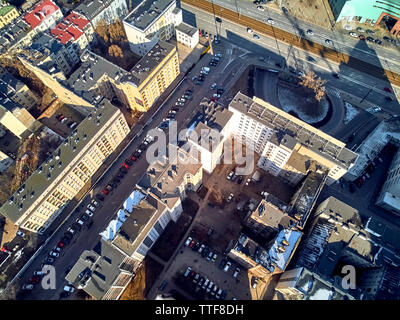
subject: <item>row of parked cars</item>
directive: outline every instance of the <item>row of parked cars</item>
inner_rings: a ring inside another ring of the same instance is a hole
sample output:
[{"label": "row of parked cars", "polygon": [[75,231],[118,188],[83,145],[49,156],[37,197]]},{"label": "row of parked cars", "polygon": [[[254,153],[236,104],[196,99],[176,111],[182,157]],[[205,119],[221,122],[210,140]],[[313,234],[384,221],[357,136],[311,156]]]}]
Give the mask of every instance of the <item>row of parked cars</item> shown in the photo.
[{"label": "row of parked cars", "polygon": [[76,127],[77,125],[78,124],[74,121],[69,121],[67,124],[68,119],[65,115],[61,114],[58,114],[56,117],[57,120],[61,123],[65,124],[70,128],[72,129]]},{"label": "row of parked cars", "polygon": [[185,243],[185,247],[190,247],[193,251],[197,251],[204,258],[208,261],[214,262],[216,261],[218,257],[217,253],[212,252],[211,249],[206,246],[195,240],[191,237],[189,236]]},{"label": "row of parked cars", "polygon": [[220,288],[212,281],[209,279],[203,276],[199,273],[194,271],[191,266],[188,266],[185,271],[183,276],[188,280],[186,281],[192,281],[194,285],[195,283],[196,285],[196,289],[197,291],[202,290],[209,294],[210,298],[220,299],[221,300],[225,300],[227,293],[227,291]]}]

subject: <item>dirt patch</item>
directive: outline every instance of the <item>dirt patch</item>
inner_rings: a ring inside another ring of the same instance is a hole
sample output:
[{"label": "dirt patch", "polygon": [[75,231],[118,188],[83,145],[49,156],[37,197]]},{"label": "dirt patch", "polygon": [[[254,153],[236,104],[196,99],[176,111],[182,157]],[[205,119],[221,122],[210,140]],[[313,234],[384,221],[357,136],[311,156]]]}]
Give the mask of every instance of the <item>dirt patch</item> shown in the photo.
[{"label": "dirt patch", "polygon": [[334,17],[332,11],[328,2],[328,0],[287,0],[282,2],[282,7],[284,7],[288,10],[291,15],[297,18],[320,26],[327,29],[331,29],[334,24]]},{"label": "dirt patch", "polygon": [[147,256],[143,261],[142,265],[137,271],[133,280],[130,282],[120,298],[120,300],[145,300],[146,296],[150,289],[152,285],[162,271],[163,270],[163,266],[154,260]]},{"label": "dirt patch", "polygon": [[202,185],[197,192],[198,196],[202,199],[204,199],[208,192],[208,188],[203,185]]},{"label": "dirt patch", "polygon": [[151,249],[153,253],[165,261],[168,261],[172,256],[183,237],[190,225],[193,219],[190,215],[183,212],[179,218],[176,223],[172,221],[168,224],[164,231]]}]

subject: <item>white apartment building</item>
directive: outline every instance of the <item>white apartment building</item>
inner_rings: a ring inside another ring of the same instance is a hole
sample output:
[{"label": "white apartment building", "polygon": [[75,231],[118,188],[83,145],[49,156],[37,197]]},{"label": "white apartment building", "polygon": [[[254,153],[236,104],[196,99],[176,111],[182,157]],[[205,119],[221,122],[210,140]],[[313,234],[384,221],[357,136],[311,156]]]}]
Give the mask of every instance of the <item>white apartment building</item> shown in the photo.
[{"label": "white apartment building", "polygon": [[199,30],[196,28],[190,25],[183,22],[176,26],[176,37],[178,42],[181,43],[186,46],[193,49],[199,42]]},{"label": "white apartment building", "polygon": [[[270,170],[273,174],[278,175],[287,163],[293,151],[302,156],[313,160],[323,166],[329,169],[327,184],[331,184],[345,174],[354,164],[357,158],[357,154],[346,148],[344,143],[334,138],[281,110],[256,97],[252,99],[239,92],[229,104],[229,109],[233,114],[231,122],[232,134],[237,137],[250,146],[253,150],[261,155],[258,165],[265,169]],[[283,137],[280,140],[276,138],[283,133]]]},{"label": "white apartment building", "polygon": [[182,10],[176,6],[176,0],[143,0],[123,21],[126,34],[132,51],[140,56],[144,56],[160,40],[168,40],[175,35],[175,26],[179,25],[182,21]]},{"label": "white apartment building", "polygon": [[50,157],[45,160],[14,194],[0,209],[0,213],[24,229],[41,234],[46,230],[67,205],[86,184],[90,182],[92,177],[110,154],[115,150],[129,132],[129,127],[122,113],[107,100],[103,99],[99,104],[93,107],[92,111],[62,143]]},{"label": "white apartment building", "polygon": [[396,214],[400,214],[400,151],[398,151],[393,159],[390,167],[387,173],[387,177],[376,202],[376,205],[383,207],[383,208],[392,212]]},{"label": "white apartment building", "polygon": [[[0,150],[0,172],[2,172],[8,169],[14,162],[14,160],[6,154],[4,153]],[[0,127],[0,131],[2,130]]]}]

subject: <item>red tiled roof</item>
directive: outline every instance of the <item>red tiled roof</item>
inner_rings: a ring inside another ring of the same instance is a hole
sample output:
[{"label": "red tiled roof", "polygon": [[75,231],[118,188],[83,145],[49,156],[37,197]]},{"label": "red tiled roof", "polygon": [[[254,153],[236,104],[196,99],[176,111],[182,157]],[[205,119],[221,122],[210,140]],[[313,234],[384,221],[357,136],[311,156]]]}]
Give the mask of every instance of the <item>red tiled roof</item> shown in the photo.
[{"label": "red tiled roof", "polygon": [[56,27],[49,32],[63,44],[66,44],[70,39],[76,40],[80,38],[83,33],[82,28],[90,22],[79,15],[75,13],[72,13],[66,17],[63,21],[58,23]]},{"label": "red tiled roof", "polygon": [[89,20],[88,20],[82,16],[74,12],[73,12],[67,16],[64,20],[67,22],[76,26],[81,30],[83,30],[84,27],[89,24]]},{"label": "red tiled roof", "polygon": [[25,21],[30,25],[32,29],[36,28],[45,18],[51,15],[58,10],[60,10],[58,6],[50,0],[44,0],[35,6],[33,10],[27,13],[24,17]]}]

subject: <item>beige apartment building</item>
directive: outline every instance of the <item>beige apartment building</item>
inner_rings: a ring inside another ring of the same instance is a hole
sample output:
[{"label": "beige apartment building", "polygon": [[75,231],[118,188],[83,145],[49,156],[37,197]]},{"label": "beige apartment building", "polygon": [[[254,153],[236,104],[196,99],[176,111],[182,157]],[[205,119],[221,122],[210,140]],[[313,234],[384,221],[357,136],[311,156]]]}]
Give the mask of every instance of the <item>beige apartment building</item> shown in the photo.
[{"label": "beige apartment building", "polygon": [[22,228],[40,234],[47,229],[69,201],[84,187],[109,155],[113,152],[129,132],[129,127],[122,113],[107,100],[103,99],[97,106],[93,106],[93,110],[78,126],[68,138],[64,140],[54,153],[44,162],[36,170],[11,198],[0,208],[0,213]]},{"label": "beige apartment building", "polygon": [[121,103],[137,112],[146,112],[176,78],[180,72],[178,54],[175,46],[165,42],[159,41],[129,72],[99,56],[89,51],[85,51],[81,57],[82,65],[66,80],[49,59],[44,57],[46,63],[33,61],[31,58],[21,57],[22,63],[42,80],[44,84],[53,90],[60,100],[77,108],[81,106],[88,107],[100,97],[105,97],[110,100],[117,98]]},{"label": "beige apartment building", "polygon": [[19,16],[19,12],[18,12],[17,8],[11,5],[7,5],[0,7],[0,29],[12,22],[13,20]]}]

